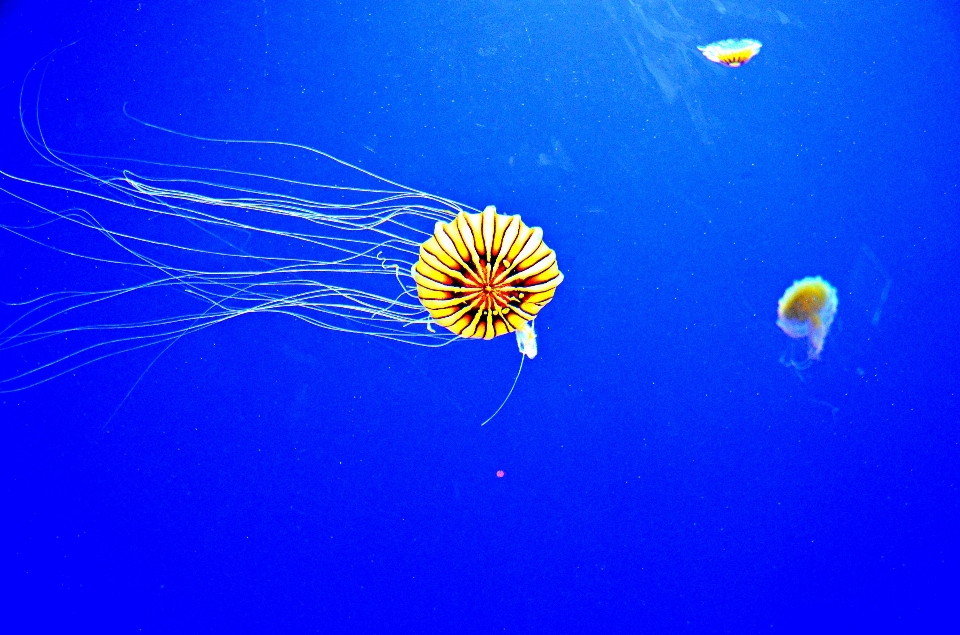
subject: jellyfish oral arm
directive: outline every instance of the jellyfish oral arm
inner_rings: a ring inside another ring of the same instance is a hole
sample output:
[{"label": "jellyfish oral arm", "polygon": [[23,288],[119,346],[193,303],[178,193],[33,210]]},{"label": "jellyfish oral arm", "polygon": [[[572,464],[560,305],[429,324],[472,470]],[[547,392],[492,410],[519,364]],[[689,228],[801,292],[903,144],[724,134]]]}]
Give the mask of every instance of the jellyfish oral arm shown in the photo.
[{"label": "jellyfish oral arm", "polygon": [[536,334],[534,330],[533,321],[530,321],[519,328],[516,332],[516,337],[518,348],[520,353],[530,359],[536,358],[538,352]]}]

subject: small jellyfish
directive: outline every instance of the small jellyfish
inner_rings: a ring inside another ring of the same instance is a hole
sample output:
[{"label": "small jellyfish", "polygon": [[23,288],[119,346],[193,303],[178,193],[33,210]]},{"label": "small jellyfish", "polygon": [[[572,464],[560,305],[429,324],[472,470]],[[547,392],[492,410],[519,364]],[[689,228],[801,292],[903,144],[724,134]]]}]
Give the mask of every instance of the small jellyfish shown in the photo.
[{"label": "small jellyfish", "polygon": [[777,325],[791,338],[806,338],[808,343],[808,361],[818,359],[837,309],[838,301],[836,289],[820,277],[804,277],[795,282],[787,289],[779,300]]},{"label": "small jellyfish", "polygon": [[746,63],[758,54],[762,45],[759,41],[751,39],[728,39],[697,47],[709,61],[736,68]]},{"label": "small jellyfish", "polygon": [[497,470],[496,475],[497,478],[502,478],[505,476],[505,472],[502,470]]}]

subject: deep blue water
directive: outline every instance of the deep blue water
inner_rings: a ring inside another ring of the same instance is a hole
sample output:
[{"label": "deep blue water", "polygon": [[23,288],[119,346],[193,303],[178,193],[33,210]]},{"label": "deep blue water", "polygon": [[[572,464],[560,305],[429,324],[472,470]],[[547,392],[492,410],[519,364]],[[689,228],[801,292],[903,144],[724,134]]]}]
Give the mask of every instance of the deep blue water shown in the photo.
[{"label": "deep blue water", "polygon": [[[953,2],[702,2],[657,0],[339,3],[271,0],[94,2],[0,4],[0,170],[58,185],[78,184],[31,151],[20,128],[18,101],[31,66],[47,57],[26,94],[26,117],[39,113],[49,145],[79,153],[275,171],[322,181],[326,175],[249,154],[199,158],[189,140],[151,131],[123,114],[199,136],[286,141],[315,147],[401,183],[480,207],[490,204],[542,228],[566,278],[537,321],[540,355],[525,365],[515,392],[497,418],[480,428],[510,388],[519,359],[513,337],[429,349],[319,329],[280,315],[246,315],[184,338],[157,359],[155,349],[113,357],[27,390],[2,395],[3,614],[13,633],[88,628],[122,632],[925,632],[959,626],[960,415],[957,340],[960,182],[960,19]],[[0,231],[2,300],[25,300],[53,290],[109,288],[129,273],[84,262]],[[820,274],[839,290],[839,310],[820,360],[799,373],[779,362],[792,343],[775,325],[777,300],[792,280]],[[731,36],[762,40],[760,56],[738,70],[710,64],[694,47]],[[96,204],[3,178],[1,188],[62,209]],[[48,359],[43,344],[0,351],[2,377]],[[4,193],[0,224],[30,211]],[[142,320],[153,309],[133,304],[114,318],[120,323]],[[24,309],[3,307],[4,326]],[[63,240],[54,224],[42,240]]]}]

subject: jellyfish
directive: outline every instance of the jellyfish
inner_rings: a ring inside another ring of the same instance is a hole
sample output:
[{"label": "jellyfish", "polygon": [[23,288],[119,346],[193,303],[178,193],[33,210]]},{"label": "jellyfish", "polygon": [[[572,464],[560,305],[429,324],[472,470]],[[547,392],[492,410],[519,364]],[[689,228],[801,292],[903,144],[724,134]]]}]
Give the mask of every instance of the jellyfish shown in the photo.
[{"label": "jellyfish", "polygon": [[[277,165],[307,163],[323,168],[332,181],[324,185],[278,174],[140,160],[86,157],[81,165],[73,155],[50,148],[37,121],[21,117],[27,141],[64,178],[36,180],[0,171],[0,191],[23,203],[29,220],[16,223],[4,220],[0,228],[96,267],[99,281],[109,268],[120,281],[97,288],[56,290],[20,303],[21,314],[0,330],[0,354],[13,359],[12,351],[31,346],[55,351],[45,360],[0,377],[0,392],[20,391],[113,355],[150,348],[162,352],[188,334],[252,313],[278,313],[321,328],[430,347],[444,346],[462,339],[487,339],[517,331],[519,352],[530,358],[537,354],[531,321],[552,297],[563,278],[539,228],[526,226],[519,215],[500,215],[492,205],[481,210],[389,180],[315,149],[290,143],[213,139],[169,130],[126,115],[148,129],[198,143],[251,152],[257,160],[278,152]],[[133,314],[143,319],[114,317]]]},{"label": "jellyfish", "polygon": [[836,289],[820,276],[804,278],[795,282],[787,289],[779,300],[777,325],[791,338],[806,338],[808,345],[807,362],[818,359],[837,309],[838,301]]},{"label": "jellyfish", "polygon": [[730,67],[738,67],[745,64],[758,54],[762,45],[759,41],[751,39],[728,39],[697,47],[708,60]]},{"label": "jellyfish", "polygon": [[479,215],[462,211],[449,223],[437,223],[433,235],[420,246],[419,258],[412,271],[420,301],[438,324],[463,337],[488,339],[518,330],[518,348],[532,358],[536,354],[535,347],[526,353],[528,342],[535,337],[529,324],[552,297],[563,276],[558,268],[555,253],[543,243],[541,228],[528,228],[518,215],[498,215],[494,206],[488,206]]}]

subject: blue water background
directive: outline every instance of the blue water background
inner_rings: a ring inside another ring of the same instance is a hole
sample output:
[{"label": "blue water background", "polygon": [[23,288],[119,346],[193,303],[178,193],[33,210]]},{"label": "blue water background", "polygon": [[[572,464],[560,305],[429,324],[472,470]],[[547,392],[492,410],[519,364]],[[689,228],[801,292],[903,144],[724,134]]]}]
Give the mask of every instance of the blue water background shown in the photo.
[{"label": "blue water background", "polygon": [[[39,110],[49,144],[61,149],[100,155],[191,161],[191,143],[151,132],[122,114],[207,137],[280,140],[313,146],[399,182],[479,207],[490,204],[542,228],[566,278],[537,321],[541,355],[525,365],[514,394],[493,423],[479,427],[506,395],[520,359],[513,338],[427,349],[317,329],[279,315],[248,315],[183,339],[159,358],[110,420],[156,350],[112,358],[26,391],[2,395],[3,619],[22,632],[96,624],[108,632],[798,632],[916,631],[959,625],[960,420],[957,341],[960,108],[957,10],[952,2],[665,2],[658,0],[345,3],[265,0],[94,2],[5,2],[0,8],[0,170],[49,182],[70,181],[31,152],[20,130],[17,99],[30,66],[63,44],[46,68]],[[778,363],[791,344],[775,325],[777,300],[793,279],[820,274],[839,289],[839,312],[819,362],[799,373]],[[124,273],[87,266],[2,231],[0,250],[3,301],[25,299],[53,289],[107,287]],[[719,67],[698,56],[695,45],[741,35],[763,41],[761,55],[740,70]],[[44,357],[42,346],[0,358],[4,366]],[[321,181],[307,169],[273,163],[260,170],[291,170]],[[22,213],[5,195],[0,216]],[[250,153],[223,159],[257,165]]]}]

